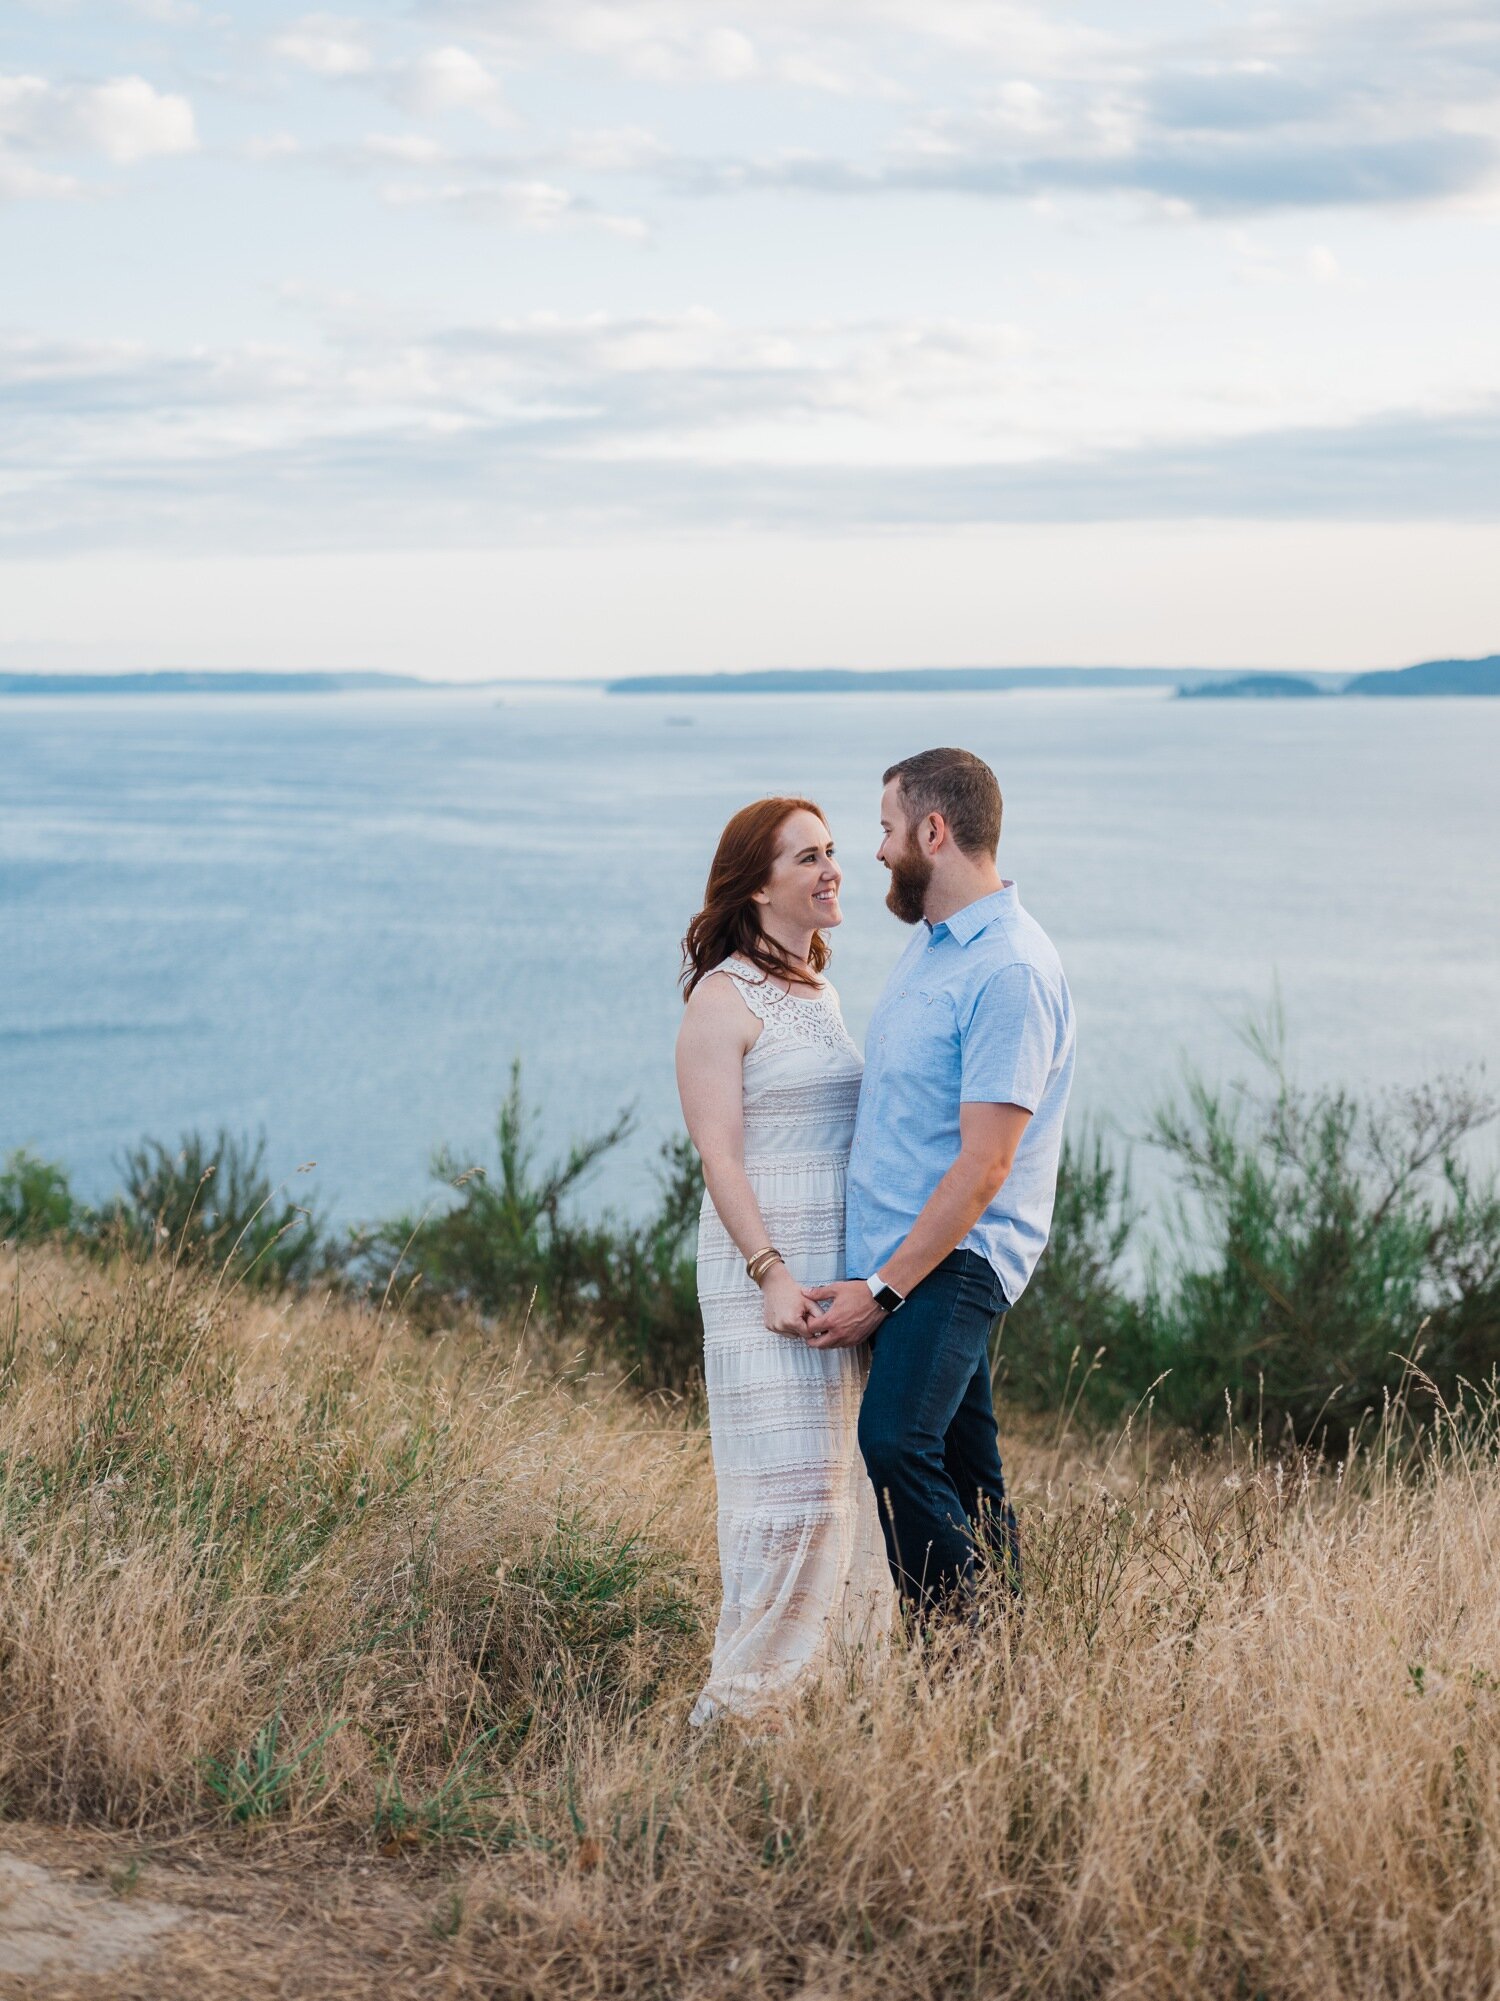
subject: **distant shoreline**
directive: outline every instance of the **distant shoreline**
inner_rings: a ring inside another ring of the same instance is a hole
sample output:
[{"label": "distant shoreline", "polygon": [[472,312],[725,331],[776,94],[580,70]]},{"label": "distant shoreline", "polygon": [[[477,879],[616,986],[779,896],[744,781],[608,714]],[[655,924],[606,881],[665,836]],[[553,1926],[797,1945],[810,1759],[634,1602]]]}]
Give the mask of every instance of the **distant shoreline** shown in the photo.
[{"label": "distant shoreline", "polygon": [[0,695],[57,695],[284,694],[317,694],[417,690],[450,690],[493,687],[494,682],[431,681],[415,676],[369,672],[180,671],[165,670],[145,672],[36,674],[0,673]]},{"label": "distant shoreline", "polygon": [[[1158,687],[1167,691],[1238,677],[1246,670],[1226,668],[1169,668],[1110,666],[1004,667],[877,669],[764,669],[730,673],[628,676],[608,681],[605,688],[610,695],[826,693],[830,694],[972,692],[1139,687]],[[1345,677],[1324,676],[1334,686]]]},{"label": "distant shoreline", "polygon": [[599,690],[612,696],[943,693],[1158,688],[1177,697],[1274,700],[1334,697],[1500,696],[1500,654],[1474,659],[1424,661],[1409,667],[1352,674],[1221,668],[1085,667],[1032,667],[869,669],[767,669],[742,672],[549,680],[537,677],[456,681],[382,672],[162,671],[113,673],[0,673],[0,695],[38,697],[206,695],[301,696],[369,693],[488,692],[537,688],[557,692]]},{"label": "distant shoreline", "polygon": [[605,684],[609,695],[695,695],[795,693],[929,693],[1160,686],[1182,697],[1301,699],[1311,697],[1500,695],[1500,654],[1481,659],[1430,661],[1403,668],[1350,675],[1271,670],[1257,672],[1224,668],[1172,669],[1127,667],[1000,668],[875,670],[764,670],[733,674],[624,677]]}]

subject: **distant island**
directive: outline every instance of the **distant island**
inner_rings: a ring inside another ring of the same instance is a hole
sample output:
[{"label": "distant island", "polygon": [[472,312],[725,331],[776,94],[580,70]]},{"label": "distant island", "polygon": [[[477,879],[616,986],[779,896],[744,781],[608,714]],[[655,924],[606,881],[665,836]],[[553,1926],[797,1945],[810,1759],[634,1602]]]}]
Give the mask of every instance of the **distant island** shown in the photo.
[{"label": "distant island", "polygon": [[1290,698],[1323,698],[1333,691],[1304,676],[1289,673],[1266,672],[1238,676],[1224,681],[1210,681],[1177,687],[1179,697],[1190,699],[1219,698],[1283,699]]},{"label": "distant island", "polygon": [[1426,661],[1399,671],[1362,673],[1349,680],[1341,691],[1346,695],[1386,697],[1442,696],[1500,696],[1500,654],[1477,659],[1453,659]]},{"label": "distant island", "polygon": [[634,675],[607,681],[605,691],[614,695],[822,694],[987,692],[1033,689],[1165,688],[1184,698],[1301,699],[1340,695],[1397,696],[1500,696],[1500,654],[1481,659],[1428,661],[1400,670],[1383,670],[1355,675],[1213,668],[1179,669],[1140,667],[1012,667],[873,669],[763,669],[731,673]]},{"label": "distant island", "polygon": [[0,695],[313,694],[472,688],[498,685],[492,681],[478,682],[434,681],[415,676],[372,671],[325,672],[165,670],[117,673],[0,673]]},{"label": "distant island", "polygon": [[928,667],[884,670],[819,668],[815,669],[764,669],[727,673],[629,676],[606,682],[606,692],[616,695],[807,693],[976,692],[1019,689],[1068,689],[1140,686],[1173,689],[1214,679],[1235,677],[1239,670],[1099,666],[1095,667]]},{"label": "distant island", "polygon": [[1454,659],[1423,662],[1404,669],[1368,672],[1349,677],[1329,686],[1296,674],[1272,672],[1244,675],[1226,681],[1180,686],[1177,691],[1180,698],[1195,699],[1206,697],[1279,699],[1308,697],[1329,694],[1389,698],[1403,697],[1500,696],[1500,654],[1477,659]]}]

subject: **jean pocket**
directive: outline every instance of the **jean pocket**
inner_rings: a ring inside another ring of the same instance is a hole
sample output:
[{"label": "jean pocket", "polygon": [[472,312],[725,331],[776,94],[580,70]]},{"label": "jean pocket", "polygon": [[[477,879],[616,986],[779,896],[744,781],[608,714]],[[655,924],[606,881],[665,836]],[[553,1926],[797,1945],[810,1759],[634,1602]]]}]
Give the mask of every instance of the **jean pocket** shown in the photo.
[{"label": "jean pocket", "polygon": [[992,1318],[1005,1314],[1009,1307],[1009,1302],[994,1268],[978,1252],[970,1251],[966,1254],[970,1261],[966,1265],[963,1276],[964,1296],[981,1312]]}]

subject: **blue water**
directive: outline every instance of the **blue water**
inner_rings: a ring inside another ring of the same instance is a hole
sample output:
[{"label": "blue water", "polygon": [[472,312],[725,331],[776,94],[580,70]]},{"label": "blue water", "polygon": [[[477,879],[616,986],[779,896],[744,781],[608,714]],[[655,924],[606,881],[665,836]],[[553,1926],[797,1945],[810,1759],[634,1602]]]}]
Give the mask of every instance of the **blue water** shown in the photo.
[{"label": "blue water", "polygon": [[1247,1068],[1235,1029],[1280,992],[1300,1073],[1378,1087],[1414,1083],[1500,1054],[1500,702],[1185,703],[1134,692],[970,696],[622,698],[579,692],[542,695],[7,700],[0,708],[0,1151],[24,1142],[68,1163],[86,1196],[108,1192],[123,1145],[196,1127],[264,1128],[278,1176],[314,1158],[313,1193],[339,1219],[372,1218],[424,1201],[434,1145],[489,1161],[494,1110],[517,1053],[550,1150],[636,1101],[640,1133],[596,1178],[593,1200],[635,1208],[649,1195],[654,1148],[678,1124],[671,1068],[678,942],[727,813],[763,791],[807,791],[828,809],[848,873],[833,972],[857,1036],[905,933],[883,908],[884,874],[873,860],[881,769],[931,742],[963,742],[993,761],[1007,798],[1002,866],[1061,947],[1080,1013],[1077,1112],[1129,1135],[1186,1058],[1215,1076]]}]

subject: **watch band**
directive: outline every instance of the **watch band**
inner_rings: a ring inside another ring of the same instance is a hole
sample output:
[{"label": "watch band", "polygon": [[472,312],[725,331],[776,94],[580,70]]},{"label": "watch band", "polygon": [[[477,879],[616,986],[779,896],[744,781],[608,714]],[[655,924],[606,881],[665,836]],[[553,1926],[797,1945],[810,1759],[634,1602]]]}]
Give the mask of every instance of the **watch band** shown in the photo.
[{"label": "watch band", "polygon": [[898,1310],[905,1302],[905,1297],[888,1284],[878,1272],[867,1278],[866,1282],[876,1303],[887,1316]]}]

